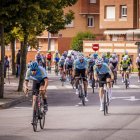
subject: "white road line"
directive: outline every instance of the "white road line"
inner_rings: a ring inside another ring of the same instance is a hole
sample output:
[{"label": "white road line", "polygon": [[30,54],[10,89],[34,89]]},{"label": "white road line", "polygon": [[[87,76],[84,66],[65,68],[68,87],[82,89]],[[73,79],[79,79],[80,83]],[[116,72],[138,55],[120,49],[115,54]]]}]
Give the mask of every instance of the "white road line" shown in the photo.
[{"label": "white road line", "polygon": [[64,87],[68,89],[72,89],[72,86],[70,85],[64,85]]},{"label": "white road line", "polygon": [[58,89],[58,87],[56,86],[48,86],[47,89]]},{"label": "white road line", "polygon": [[140,87],[136,85],[131,85],[130,83],[129,87],[132,88],[140,88]]},{"label": "white road line", "polygon": [[121,86],[113,85],[113,89],[119,89],[120,87]]}]

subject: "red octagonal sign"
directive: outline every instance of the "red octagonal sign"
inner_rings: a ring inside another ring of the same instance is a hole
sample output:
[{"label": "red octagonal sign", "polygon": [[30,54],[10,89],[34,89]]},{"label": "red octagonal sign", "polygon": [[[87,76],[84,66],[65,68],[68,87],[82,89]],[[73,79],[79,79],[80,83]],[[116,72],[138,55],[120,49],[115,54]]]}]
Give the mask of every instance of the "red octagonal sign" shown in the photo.
[{"label": "red octagonal sign", "polygon": [[94,51],[98,51],[99,49],[99,44],[92,44],[92,48]]}]

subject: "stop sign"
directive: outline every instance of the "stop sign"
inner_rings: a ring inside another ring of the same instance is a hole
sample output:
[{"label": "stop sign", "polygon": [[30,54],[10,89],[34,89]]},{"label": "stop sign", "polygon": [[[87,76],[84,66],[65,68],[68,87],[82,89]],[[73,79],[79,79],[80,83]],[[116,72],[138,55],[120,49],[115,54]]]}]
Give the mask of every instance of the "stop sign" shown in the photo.
[{"label": "stop sign", "polygon": [[92,44],[92,48],[94,51],[98,51],[99,49],[99,44]]}]

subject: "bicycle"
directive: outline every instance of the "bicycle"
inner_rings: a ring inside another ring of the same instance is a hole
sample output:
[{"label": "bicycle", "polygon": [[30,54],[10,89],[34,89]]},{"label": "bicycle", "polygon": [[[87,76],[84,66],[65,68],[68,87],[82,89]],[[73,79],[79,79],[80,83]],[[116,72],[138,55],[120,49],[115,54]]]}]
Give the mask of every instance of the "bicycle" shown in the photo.
[{"label": "bicycle", "polygon": [[58,63],[56,61],[55,66],[55,73],[58,77],[58,71],[59,73],[58,67]]},{"label": "bicycle", "polygon": [[125,88],[127,89],[129,86],[128,80],[129,82],[128,78],[128,74],[129,73],[125,72],[124,77]]},{"label": "bicycle", "polygon": [[48,60],[47,63],[47,67],[48,73],[51,73],[51,60]]},{"label": "bicycle", "polygon": [[86,77],[82,77],[81,75],[78,77],[76,77],[74,78],[79,80],[78,86],[79,96],[79,97],[82,102],[83,106],[85,106],[85,95],[83,91],[83,79],[86,79]]},{"label": "bicycle", "polygon": [[103,105],[104,111],[104,115],[107,115],[108,114],[109,102],[109,90],[107,86],[107,83],[110,83],[105,81],[100,81],[100,83],[104,84],[103,95],[103,102],[104,100]]},{"label": "bicycle", "polygon": [[66,73],[62,72],[61,80],[62,84],[63,87],[66,80],[65,75],[65,74]]},{"label": "bicycle", "polygon": [[45,122],[45,118],[46,112],[44,110],[44,106],[42,98],[40,94],[38,93],[42,90],[35,90],[34,93],[35,91],[36,99],[33,110],[33,117],[32,124],[34,132],[38,131],[37,130],[38,120],[40,124],[40,128],[43,129],[44,129]]}]

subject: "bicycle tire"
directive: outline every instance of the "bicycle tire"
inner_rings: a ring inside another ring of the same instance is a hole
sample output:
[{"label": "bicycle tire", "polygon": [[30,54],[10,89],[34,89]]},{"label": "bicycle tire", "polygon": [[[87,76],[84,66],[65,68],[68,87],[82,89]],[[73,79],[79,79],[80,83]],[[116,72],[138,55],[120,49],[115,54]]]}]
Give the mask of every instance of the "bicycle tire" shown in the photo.
[{"label": "bicycle tire", "polygon": [[37,130],[38,118],[38,109],[37,102],[36,100],[35,105],[33,111],[33,124],[32,122],[34,132],[38,131]]},{"label": "bicycle tire", "polygon": [[104,115],[108,114],[107,113],[106,100],[106,91],[104,91]]},{"label": "bicycle tire", "polygon": [[81,85],[79,85],[79,92],[81,96],[81,100],[84,107],[85,105],[85,97],[83,93],[83,90]]},{"label": "bicycle tire", "polygon": [[40,121],[40,128],[43,129],[44,129],[45,121],[45,115],[44,111],[42,112],[41,113],[41,117],[39,121]]},{"label": "bicycle tire", "polygon": [[94,95],[95,89],[94,91],[95,85],[95,80],[93,78],[92,83],[92,89]]},{"label": "bicycle tire", "polygon": [[127,79],[125,79],[125,84],[127,90],[128,87],[128,83]]}]

